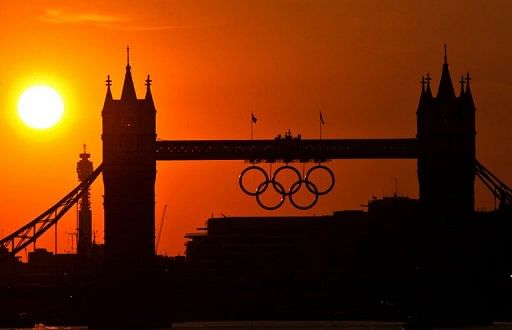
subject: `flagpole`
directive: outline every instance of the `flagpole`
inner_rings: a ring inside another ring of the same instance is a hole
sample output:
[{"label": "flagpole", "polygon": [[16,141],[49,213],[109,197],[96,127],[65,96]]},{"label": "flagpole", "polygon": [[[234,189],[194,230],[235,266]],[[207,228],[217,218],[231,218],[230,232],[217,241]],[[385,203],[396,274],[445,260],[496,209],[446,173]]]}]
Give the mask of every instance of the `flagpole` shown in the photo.
[{"label": "flagpole", "polygon": [[322,115],[320,111],[319,124],[319,130],[320,140],[322,140]]},{"label": "flagpole", "polygon": [[319,130],[320,140],[322,140],[322,124],[320,119],[319,121]]},{"label": "flagpole", "polygon": [[253,126],[255,122],[256,124],[257,119],[254,115],[253,111],[252,113],[251,111],[250,125],[251,123],[250,130],[251,128],[250,134],[251,132],[251,140],[253,140]]}]

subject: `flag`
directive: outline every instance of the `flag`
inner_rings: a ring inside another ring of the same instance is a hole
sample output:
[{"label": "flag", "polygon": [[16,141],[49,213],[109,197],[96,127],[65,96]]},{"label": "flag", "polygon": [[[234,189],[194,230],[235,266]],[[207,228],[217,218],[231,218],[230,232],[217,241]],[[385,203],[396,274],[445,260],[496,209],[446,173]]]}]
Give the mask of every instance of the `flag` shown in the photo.
[{"label": "flag", "polygon": [[253,113],[251,113],[251,119],[253,123],[256,123],[257,122],[257,118],[255,117]]},{"label": "flag", "polygon": [[321,124],[325,124],[323,117],[322,112],[320,112],[320,120]]}]

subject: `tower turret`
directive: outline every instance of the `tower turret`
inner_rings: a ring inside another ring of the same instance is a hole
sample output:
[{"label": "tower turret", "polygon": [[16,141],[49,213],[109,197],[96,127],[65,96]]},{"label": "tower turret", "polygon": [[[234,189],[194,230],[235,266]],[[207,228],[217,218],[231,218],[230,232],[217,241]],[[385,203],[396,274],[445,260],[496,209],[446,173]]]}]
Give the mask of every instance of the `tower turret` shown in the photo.
[{"label": "tower turret", "polygon": [[459,98],[462,99],[465,93],[464,87],[465,83],[464,76],[461,76],[461,79],[459,80],[460,88]]},{"label": "tower turret", "polygon": [[113,99],[110,86],[112,85],[112,80],[110,79],[110,75],[107,75],[107,79],[105,80],[107,88],[107,90],[105,98],[104,105],[113,101]]},{"label": "tower turret", "polygon": [[438,92],[436,97],[427,97],[429,87],[428,80],[425,95],[421,95],[417,113],[418,141],[419,145],[418,172],[421,204],[427,212],[457,214],[466,214],[474,211],[474,182],[475,174],[474,170],[475,156],[475,110],[467,79],[466,88],[462,86],[461,95],[456,97],[449,72],[445,44],[445,52]]},{"label": "tower turret", "polygon": [[[121,98],[106,102],[102,111],[103,123],[103,173],[105,192],[104,196],[105,246],[106,259],[109,264],[118,268],[129,267],[133,270],[137,269],[143,269],[153,262],[155,248],[154,209],[155,198],[154,187],[156,171],[155,151],[156,131],[156,112],[150,92],[144,99],[137,99],[131,73],[128,48],[126,72]],[[110,92],[107,85],[107,96]]]},{"label": "tower turret", "polygon": [[465,75],[467,76],[463,79],[466,81],[466,88],[465,92],[464,99],[467,105],[468,109],[474,112],[475,110],[475,106],[470,86],[470,82],[472,78],[470,76],[469,72]]},{"label": "tower turret", "polygon": [[147,75],[146,84],[147,87],[146,92],[145,99],[150,106],[154,107],[153,99],[151,91],[151,85],[152,79],[151,81],[150,76],[149,74]]}]

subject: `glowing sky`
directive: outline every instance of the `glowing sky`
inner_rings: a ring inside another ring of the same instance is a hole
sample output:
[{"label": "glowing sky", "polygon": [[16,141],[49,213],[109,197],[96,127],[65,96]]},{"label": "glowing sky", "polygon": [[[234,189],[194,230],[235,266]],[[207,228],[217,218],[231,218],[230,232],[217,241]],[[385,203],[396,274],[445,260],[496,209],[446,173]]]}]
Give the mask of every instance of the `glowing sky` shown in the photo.
[{"label": "glowing sky", "polygon": [[[160,139],[237,139],[249,137],[249,121],[251,110],[258,118],[255,130],[255,138],[272,138],[288,129],[307,138],[318,137],[318,111],[324,111],[324,136],[333,138],[372,137],[414,137],[416,124],[415,113],[420,90],[420,77],[430,71],[436,91],[441,68],[443,43],[447,42],[450,69],[454,83],[469,70],[473,74],[472,89],[477,109],[477,154],[480,161],[506,182],[512,183],[511,129],[512,125],[512,45],[510,41],[512,1],[324,1],[320,0],[302,1],[183,1],[161,0],[133,1],[91,1],[50,1],[0,2],[0,101],[2,112],[0,119],[0,138],[2,149],[0,225],[4,236],[44,211],[77,184],[75,165],[83,143],[87,143],[96,166],[101,162],[101,110],[105,94],[104,80],[110,73],[114,97],[119,98],[124,74],[126,45],[130,45],[132,70],[138,95],[143,98],[145,77],[149,72],[153,80],[152,90],[157,110],[157,132]],[[273,213],[260,210],[254,201],[240,192],[237,184],[238,174],[245,166],[243,162],[159,163],[157,167],[156,212],[158,222],[165,204],[169,205],[160,250],[172,255],[183,252],[183,235],[202,225],[210,215],[326,214],[338,209],[358,209],[373,195],[393,194],[397,178],[399,193],[417,197],[416,161],[351,161],[330,162],[338,177],[334,193],[322,198],[316,208],[306,212],[294,210],[287,206]],[[67,109],[61,124],[47,131],[35,132],[24,127],[16,117],[16,99],[26,87],[38,83],[50,84],[62,93]],[[93,187],[94,218],[98,242],[103,240],[102,183],[100,179]],[[71,243],[65,232],[73,231],[75,214],[69,214],[61,225],[60,251],[69,250]],[[492,207],[492,199],[478,187],[477,203],[478,207]],[[53,249],[52,234],[39,243]]]}]

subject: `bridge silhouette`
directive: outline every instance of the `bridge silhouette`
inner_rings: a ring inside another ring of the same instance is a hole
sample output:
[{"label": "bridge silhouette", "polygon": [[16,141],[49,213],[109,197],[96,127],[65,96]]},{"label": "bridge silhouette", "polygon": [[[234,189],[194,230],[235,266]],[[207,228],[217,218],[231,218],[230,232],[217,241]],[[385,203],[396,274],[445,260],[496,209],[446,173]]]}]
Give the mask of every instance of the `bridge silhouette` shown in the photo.
[{"label": "bridge silhouette", "polygon": [[[329,192],[334,184],[334,174],[325,164],[329,160],[350,159],[417,159],[419,198],[414,221],[408,221],[409,231],[401,232],[411,244],[407,247],[415,257],[410,264],[412,271],[408,280],[413,281],[411,297],[405,299],[413,313],[427,313],[424,319],[470,320],[487,319],[486,278],[499,272],[486,274],[487,265],[479,259],[480,272],[475,270],[472,261],[475,251],[484,247],[471,242],[479,237],[483,219],[490,219],[494,216],[505,221],[512,210],[512,189],[479,162],[476,157],[475,107],[471,91],[469,73],[460,80],[460,92],[457,96],[451,80],[446,53],[436,97],[432,93],[429,74],[421,79],[421,91],[417,109],[417,137],[394,139],[304,139],[291,133],[264,140],[156,140],[156,110],[151,92],[151,78],[147,76],[145,97],[140,99],[136,95],[128,56],[121,97],[114,100],[111,91],[112,80],[107,76],[102,118],[103,163],[93,170],[85,150],[79,168],[79,185],[43,213],[0,241],[0,261],[11,259],[55,225],[73,205],[80,203],[87,218],[89,186],[103,173],[104,187],[104,258],[87,295],[92,313],[90,322],[103,326],[119,326],[111,322],[122,320],[128,326],[146,327],[149,323],[159,325],[157,314],[163,323],[169,321],[168,312],[153,296],[169,278],[159,273],[155,248],[155,185],[157,161],[245,160],[251,164],[242,171],[239,181],[242,191],[255,197],[260,206],[269,210],[279,207],[286,196],[297,209],[307,209],[314,206],[319,195]],[[475,180],[477,176],[500,203],[500,209],[489,218],[474,209]],[[324,169],[331,176],[332,185],[320,192],[307,178],[312,169]],[[243,186],[243,174],[252,169],[264,173],[265,180],[253,193]],[[302,183],[316,196],[312,204],[302,206],[295,203],[292,196]],[[270,184],[283,197],[277,205],[267,206],[260,203],[259,196]],[[281,169],[297,173],[298,180],[287,191],[275,178]],[[259,165],[261,163],[285,163],[269,177]],[[303,178],[291,163],[315,163]],[[477,283],[469,295],[477,302],[467,299],[466,289]],[[80,251],[88,251],[86,247],[79,236]],[[475,272],[461,280],[457,275]],[[453,313],[453,305],[459,312]]]},{"label": "bridge silhouette", "polygon": [[266,140],[156,140],[156,113],[151,92],[151,80],[148,74],[145,99],[137,99],[132,78],[129,53],[121,98],[114,101],[110,88],[112,81],[108,75],[106,82],[107,90],[103,111],[103,163],[74,189],[46,211],[36,218],[1,240],[0,260],[11,258],[37,239],[60,220],[65,213],[87,192],[91,184],[103,173],[105,189],[105,247],[107,259],[119,265],[128,264],[144,267],[152,263],[155,253],[154,183],[156,172],[156,161],[200,160],[245,160],[254,164],[262,162],[303,163],[310,162],[319,163],[340,159],[418,159],[418,175],[421,204],[426,213],[445,212],[459,214],[474,212],[474,176],[478,176],[504,207],[512,206],[512,189],[477,161],[475,155],[475,136],[474,105],[469,84],[470,80],[469,74],[460,81],[461,93],[456,97],[450,77],[446,55],[437,96],[432,96],[429,74],[421,80],[421,94],[417,112],[418,124],[417,138],[385,139],[304,139],[290,135]]}]

